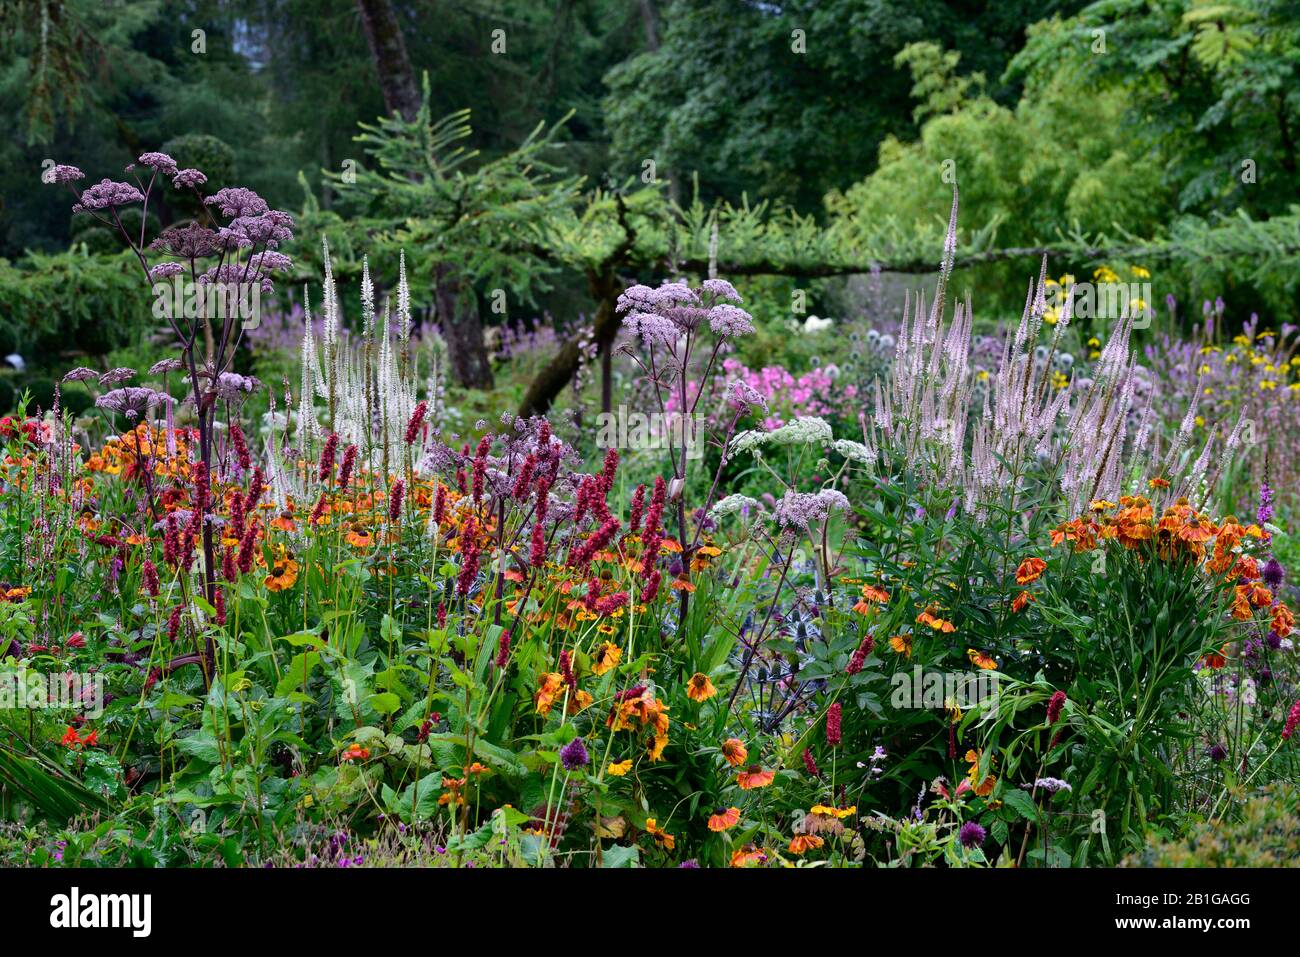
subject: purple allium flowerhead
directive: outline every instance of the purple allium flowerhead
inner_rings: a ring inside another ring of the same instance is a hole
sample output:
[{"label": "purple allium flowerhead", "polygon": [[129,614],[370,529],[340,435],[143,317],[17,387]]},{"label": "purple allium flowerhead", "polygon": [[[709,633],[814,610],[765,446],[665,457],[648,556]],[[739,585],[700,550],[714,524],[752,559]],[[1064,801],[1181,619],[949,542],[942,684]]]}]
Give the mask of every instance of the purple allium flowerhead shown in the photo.
[{"label": "purple allium flowerhead", "polygon": [[560,750],[561,761],[566,771],[574,771],[589,764],[590,757],[581,737],[574,739]]},{"label": "purple allium flowerhead", "polygon": [[1271,557],[1266,563],[1261,573],[1261,577],[1269,586],[1275,590],[1283,583],[1285,575],[1283,567],[1276,557]]},{"label": "purple allium flowerhead", "polygon": [[1217,763],[1226,759],[1227,755],[1227,751],[1223,744],[1217,742],[1207,749],[1207,754],[1211,760]]},{"label": "purple allium flowerhead", "polygon": [[968,821],[961,826],[959,833],[959,841],[965,848],[978,848],[984,843],[987,833],[984,827],[973,821]]},{"label": "purple allium flowerhead", "polygon": [[267,212],[269,206],[256,192],[244,187],[226,187],[204,200],[207,204],[217,206],[223,216],[234,217],[255,216]]},{"label": "purple allium flowerhead", "polygon": [[99,374],[96,370],[85,367],[77,367],[65,374],[62,381],[83,381],[94,378],[98,378]]},{"label": "purple allium flowerhead", "polygon": [[160,152],[147,152],[140,155],[138,159],[139,164],[153,169],[162,174],[169,176],[176,174],[177,170],[177,163],[170,155]]},{"label": "purple allium flowerhead", "polygon": [[731,337],[752,333],[755,329],[752,318],[748,312],[728,303],[722,303],[712,307],[708,313],[710,327],[716,335],[723,337]]},{"label": "purple allium flowerhead", "polygon": [[45,183],[66,183],[84,178],[84,173],[78,167],[62,164],[57,164],[44,172],[41,179]]},{"label": "purple allium flowerhead", "polygon": [[144,196],[135,186],[125,183],[112,181],[106,178],[99,183],[91,186],[81,193],[80,201],[72,207],[74,213],[119,206],[143,201]]},{"label": "purple allium flowerhead", "polygon": [[679,869],[699,869],[699,864],[697,860],[692,858],[684,861],[679,864]]},{"label": "purple allium flowerhead", "polygon": [[150,268],[149,273],[150,280],[154,283],[182,274],[185,269],[183,263],[171,262],[164,262]]},{"label": "purple allium flowerhead", "polygon": [[207,182],[207,177],[202,171],[192,168],[177,171],[172,180],[174,187],[178,189],[191,188],[195,188]]}]

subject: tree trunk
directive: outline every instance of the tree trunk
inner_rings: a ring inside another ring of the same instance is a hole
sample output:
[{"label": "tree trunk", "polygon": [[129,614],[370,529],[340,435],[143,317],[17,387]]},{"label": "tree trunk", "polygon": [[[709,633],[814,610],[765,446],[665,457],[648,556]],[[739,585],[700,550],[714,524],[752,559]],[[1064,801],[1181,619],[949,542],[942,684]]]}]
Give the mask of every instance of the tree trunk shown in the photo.
[{"label": "tree trunk", "polygon": [[[546,414],[554,401],[571,381],[581,362],[582,335],[575,335],[567,341],[553,360],[544,367],[530,384],[518,414],[523,417]],[[608,268],[604,273],[589,273],[589,288],[599,304],[592,326],[593,338],[601,351],[609,350],[621,324],[615,310],[617,298],[621,288],[613,268]]]},{"label": "tree trunk", "polygon": [[[493,387],[493,377],[483,338],[483,328],[474,291],[453,266],[441,263],[433,272],[437,313],[448,347],[453,376],[458,384],[467,387],[489,389]],[[363,26],[376,67],[386,108],[409,121],[417,117],[422,99],[405,45],[400,25],[390,0],[356,0]]]},{"label": "tree trunk", "polygon": [[452,374],[459,385],[469,388],[492,389],[494,381],[490,363],[484,343],[483,328],[477,300],[473,289],[452,265],[443,263],[434,268],[434,281],[437,312],[442,334],[447,344]]},{"label": "tree trunk", "polygon": [[421,105],[421,96],[408,55],[399,21],[389,0],[356,0],[366,37],[375,63],[386,108],[390,113],[395,112],[408,121],[414,119]]}]

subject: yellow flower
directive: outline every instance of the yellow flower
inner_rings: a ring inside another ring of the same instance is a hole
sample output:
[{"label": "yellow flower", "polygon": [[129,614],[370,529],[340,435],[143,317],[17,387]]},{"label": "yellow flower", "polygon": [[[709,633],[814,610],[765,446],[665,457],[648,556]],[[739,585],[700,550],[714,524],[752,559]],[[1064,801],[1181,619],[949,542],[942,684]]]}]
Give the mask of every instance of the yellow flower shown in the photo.
[{"label": "yellow flower", "polygon": [[611,641],[603,641],[595,651],[594,660],[591,664],[591,671],[598,675],[602,675],[616,667],[623,659],[623,650]]},{"label": "yellow flower", "polygon": [[610,774],[616,777],[620,777],[626,775],[631,769],[633,763],[629,758],[609,765],[608,770]]},{"label": "yellow flower", "polygon": [[689,679],[686,694],[691,700],[702,702],[712,697],[717,693],[709,678],[702,673],[697,672]]}]

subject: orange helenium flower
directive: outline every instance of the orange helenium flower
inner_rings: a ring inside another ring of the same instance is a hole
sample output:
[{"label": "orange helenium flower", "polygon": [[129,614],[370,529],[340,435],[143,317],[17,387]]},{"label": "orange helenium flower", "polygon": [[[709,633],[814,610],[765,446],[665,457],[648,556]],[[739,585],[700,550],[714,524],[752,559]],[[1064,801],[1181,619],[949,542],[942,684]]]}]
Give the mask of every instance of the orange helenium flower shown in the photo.
[{"label": "orange helenium flower", "polygon": [[718,693],[708,677],[702,673],[697,672],[689,679],[687,687],[687,695],[692,701],[703,702]]},{"label": "orange helenium flower", "polygon": [[737,777],[737,783],[742,790],[749,790],[769,786],[774,780],[775,772],[770,770],[764,770],[757,765],[751,765],[748,769],[739,773]]},{"label": "orange helenium flower", "polygon": [[732,807],[717,810],[709,817],[708,826],[711,831],[722,832],[734,826],[740,821],[740,808]]}]

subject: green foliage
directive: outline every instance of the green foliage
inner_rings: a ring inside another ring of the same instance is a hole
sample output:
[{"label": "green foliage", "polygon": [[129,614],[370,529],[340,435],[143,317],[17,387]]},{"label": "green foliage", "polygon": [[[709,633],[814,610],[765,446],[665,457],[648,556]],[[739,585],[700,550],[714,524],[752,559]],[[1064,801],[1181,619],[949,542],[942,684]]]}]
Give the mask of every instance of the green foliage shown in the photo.
[{"label": "green foliage", "polygon": [[1300,858],[1300,797],[1294,783],[1279,782],[1268,786],[1246,800],[1239,814],[1228,820],[1195,823],[1186,835],[1161,840],[1125,858],[1122,866],[1157,867],[1293,867]]}]

